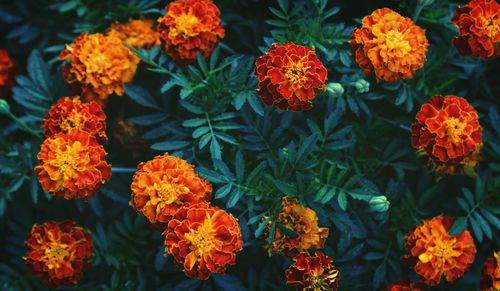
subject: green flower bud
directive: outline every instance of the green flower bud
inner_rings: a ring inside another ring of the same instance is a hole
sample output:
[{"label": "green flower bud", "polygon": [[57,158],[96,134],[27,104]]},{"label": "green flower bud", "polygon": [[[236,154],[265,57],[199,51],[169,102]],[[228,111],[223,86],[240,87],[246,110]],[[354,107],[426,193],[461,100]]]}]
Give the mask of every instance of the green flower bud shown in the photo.
[{"label": "green flower bud", "polygon": [[370,199],[369,204],[371,210],[377,212],[386,212],[389,208],[390,203],[385,196],[375,196]]},{"label": "green flower bud", "polygon": [[365,93],[369,91],[370,87],[370,83],[363,79],[358,79],[354,84],[354,86],[358,92],[359,93]]},{"label": "green flower bud", "polygon": [[5,99],[0,99],[0,114],[8,114],[10,111],[10,107],[8,103]]},{"label": "green flower bud", "polygon": [[327,90],[328,94],[332,97],[340,97],[344,93],[344,89],[342,85],[339,83],[329,83],[327,86]]}]

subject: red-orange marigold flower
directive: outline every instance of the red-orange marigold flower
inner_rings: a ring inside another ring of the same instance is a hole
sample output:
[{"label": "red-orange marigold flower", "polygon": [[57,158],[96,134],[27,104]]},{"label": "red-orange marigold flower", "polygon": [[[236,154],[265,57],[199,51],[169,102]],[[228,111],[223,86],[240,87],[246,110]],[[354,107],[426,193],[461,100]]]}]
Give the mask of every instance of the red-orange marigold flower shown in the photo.
[{"label": "red-orange marigold flower", "polygon": [[113,23],[107,32],[107,35],[112,35],[117,37],[126,44],[135,48],[149,48],[153,46],[161,44],[158,33],[153,26],[154,22],[148,19],[137,19],[135,20],[131,20],[125,23]]},{"label": "red-orange marigold flower", "polygon": [[59,198],[69,199],[78,198],[88,199],[96,193],[100,188],[111,176],[111,167],[105,160],[106,153],[102,145],[99,144],[95,137],[84,131],[75,128],[70,130],[67,134],[63,133],[58,133],[44,140],[37,158],[41,161],[35,168],[35,172],[44,190],[53,195]]},{"label": "red-orange marigold flower", "polygon": [[486,260],[481,274],[480,287],[480,291],[496,291],[500,290],[500,252],[493,252]]},{"label": "red-orange marigold flower", "polygon": [[388,8],[376,9],[371,15],[363,18],[361,28],[356,28],[352,34],[350,43],[355,60],[362,69],[366,77],[374,74],[378,81],[394,82],[403,79],[413,78],[415,72],[425,64],[428,45],[427,39],[425,35],[425,30],[416,25],[408,18],[406,18]]},{"label": "red-orange marigold flower", "polygon": [[84,32],[62,51],[59,59],[67,61],[63,71],[64,77],[76,95],[80,95],[87,101],[95,101],[101,105],[103,105],[108,96],[114,93],[120,96],[124,94],[124,84],[131,82],[135,74],[139,59],[126,47],[122,43],[118,37],[109,35],[105,36],[101,34],[88,34]]},{"label": "red-orange marigold flower", "polygon": [[0,48],[0,98],[5,98],[11,96],[11,89],[15,82],[16,73],[17,69],[15,64],[6,50]]},{"label": "red-orange marigold flower", "polygon": [[255,64],[255,73],[259,82],[257,92],[261,97],[264,103],[268,105],[273,105],[283,110],[290,109],[294,111],[309,110],[312,106],[312,101],[317,93],[326,90],[327,70],[315,54],[314,48],[310,48],[292,43],[279,45],[275,43],[266,53],[258,58]]},{"label": "red-orange marigold flower", "polygon": [[461,278],[470,267],[474,260],[476,252],[476,248],[471,234],[466,230],[455,236],[449,235],[448,232],[455,219],[445,215],[440,215],[429,220],[425,220],[423,225],[417,227],[405,236],[406,244],[406,248],[410,253],[405,255],[405,259],[416,262],[414,268],[416,272],[427,285],[438,285],[443,275],[445,276],[447,281],[451,282]]},{"label": "red-orange marigold flower", "polygon": [[159,23],[158,30],[165,44],[166,52],[180,65],[185,65],[196,59],[198,53],[200,53],[206,58],[211,54],[220,39],[224,37],[225,32],[221,25],[220,12],[216,5],[210,0],[177,0],[168,4],[165,9],[167,14],[157,20]]},{"label": "red-orange marigold flower", "polygon": [[177,211],[181,207],[187,204],[209,201],[211,197],[212,187],[210,183],[198,176],[194,169],[194,166],[182,159],[165,153],[164,155],[156,156],[153,160],[139,164],[131,185],[132,194],[130,203],[133,208],[147,217],[151,223],[167,223]]},{"label": "red-orange marigold flower", "polygon": [[31,232],[25,242],[28,251],[24,259],[27,267],[33,275],[42,281],[48,288],[56,288],[62,285],[76,285],[82,276],[82,272],[89,265],[89,259],[93,254],[93,250],[92,239],[89,233],[72,221],[66,221],[60,222],[50,221],[40,225],[35,224],[32,228]]},{"label": "red-orange marigold flower", "polygon": [[224,273],[229,266],[235,264],[236,257],[236,253],[242,250],[242,239],[239,225],[237,219],[227,212],[205,202],[182,207],[169,222],[167,228],[164,232],[166,248],[165,253],[173,255],[177,264],[182,267],[186,275],[192,278],[201,279],[207,279],[211,273]]},{"label": "red-orange marigold flower", "polygon": [[72,97],[74,98],[64,97],[58,100],[48,111],[42,124],[42,128],[44,129],[45,137],[51,137],[58,133],[68,133],[71,129],[76,128],[87,132],[92,135],[94,135],[101,144],[106,142],[107,138],[105,130],[106,128],[106,116],[99,105],[95,102],[81,103],[78,96]]},{"label": "red-orange marigold flower", "polygon": [[485,59],[490,59],[498,57],[500,53],[498,42],[500,42],[500,4],[495,0],[472,0],[467,5],[457,8],[451,21],[459,28],[459,36],[454,38],[453,43],[461,55],[468,56],[479,57]]},{"label": "red-orange marigold flower", "polygon": [[[268,247],[269,254],[282,252],[291,257],[302,251],[312,248],[322,248],[329,233],[329,228],[318,228],[318,218],[316,212],[310,208],[305,207],[299,204],[298,200],[285,197],[282,200],[282,209],[275,222],[296,233],[294,236],[289,236],[278,227],[276,228],[273,242]],[[269,236],[270,228],[270,224],[265,231],[265,237]]]},{"label": "red-orange marigold flower", "polygon": [[422,291],[426,290],[426,286],[424,284],[420,283],[415,283],[404,280],[400,281],[398,281],[391,284],[387,287],[387,291]]},{"label": "red-orange marigold flower", "polygon": [[286,270],[286,284],[297,286],[297,290],[325,291],[330,290],[334,291],[338,289],[340,281],[340,274],[336,267],[332,263],[332,259],[321,252],[316,252],[314,257],[310,255],[306,252],[302,252],[294,258],[294,264]]},{"label": "red-orange marigold flower", "polygon": [[465,99],[457,96],[433,96],[427,103],[423,104],[420,111],[416,116],[417,122],[412,125],[412,145],[428,157],[436,171],[441,174],[452,174],[464,172],[464,168],[474,168],[478,162],[480,150],[482,146],[482,129],[479,123],[477,112]]}]

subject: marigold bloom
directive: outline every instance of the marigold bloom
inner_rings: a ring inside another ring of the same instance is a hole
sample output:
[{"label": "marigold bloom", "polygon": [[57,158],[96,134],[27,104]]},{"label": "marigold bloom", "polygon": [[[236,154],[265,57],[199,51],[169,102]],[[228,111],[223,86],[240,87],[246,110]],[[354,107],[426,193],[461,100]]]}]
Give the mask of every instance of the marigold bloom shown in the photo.
[{"label": "marigold bloom", "polygon": [[101,34],[88,34],[84,32],[62,51],[59,59],[67,61],[63,71],[64,77],[76,94],[81,96],[88,101],[95,101],[101,105],[103,105],[108,96],[114,93],[120,96],[124,94],[124,84],[131,82],[135,74],[139,59],[128,48],[124,46],[119,38],[111,35],[105,36]]},{"label": "marigold bloom", "polygon": [[15,64],[6,50],[0,48],[0,98],[5,98],[11,96],[11,89],[15,83],[16,73],[17,69]]},{"label": "marigold bloom", "polygon": [[131,185],[132,194],[130,203],[133,208],[147,217],[151,223],[167,223],[174,215],[180,207],[188,204],[209,201],[211,197],[212,185],[196,173],[193,166],[182,159],[165,153],[164,155],[157,156],[152,160],[145,162],[139,164]]},{"label": "marigold bloom", "polygon": [[412,125],[412,146],[427,156],[437,173],[442,174],[449,174],[462,173],[465,168],[474,168],[478,162],[480,150],[482,146],[482,129],[478,120],[478,115],[474,108],[468,103],[466,99],[456,96],[433,96],[427,103],[423,104],[420,111],[416,116],[417,122]]},{"label": "marigold bloom", "polygon": [[294,258],[294,264],[286,270],[286,284],[297,286],[297,290],[325,291],[330,290],[334,291],[338,289],[340,281],[340,274],[336,267],[332,263],[332,259],[321,252],[316,252],[314,257],[310,255],[306,252],[302,252]]},{"label": "marigold bloom", "polygon": [[[277,227],[275,231],[274,241],[268,246],[269,255],[270,254],[282,252],[291,257],[302,251],[312,248],[322,248],[329,233],[329,228],[322,228],[318,227],[318,218],[316,212],[310,208],[305,207],[299,204],[298,200],[285,197],[282,200],[282,209],[276,221],[284,227],[295,232],[297,234],[293,237],[289,236]],[[269,236],[271,221],[270,224],[265,231],[265,236]]]},{"label": "marigold bloom", "polygon": [[88,199],[96,193],[100,188],[111,176],[111,167],[105,160],[106,153],[102,145],[99,144],[95,137],[84,131],[75,128],[70,130],[67,134],[63,133],[58,133],[44,140],[37,158],[41,161],[35,168],[35,172],[44,190],[53,195],[59,198],[69,199],[78,198]]},{"label": "marigold bloom", "polygon": [[480,291],[496,291],[500,290],[500,252],[493,252],[493,254],[489,256],[485,262],[481,275],[480,286]]},{"label": "marigold bloom", "polygon": [[180,209],[170,221],[167,228],[164,232],[166,248],[165,253],[173,255],[177,264],[183,267],[185,274],[191,278],[202,279],[207,279],[211,273],[224,273],[229,266],[235,264],[236,257],[236,253],[242,250],[242,239],[239,225],[237,219],[227,212],[205,202],[201,202],[190,206],[185,206]]},{"label": "marigold bloom", "polygon": [[422,291],[426,290],[426,288],[424,284],[420,283],[415,283],[404,280],[400,281],[398,281],[393,283],[388,286],[387,291]]},{"label": "marigold bloom", "polygon": [[89,264],[89,259],[93,254],[93,250],[92,239],[89,233],[72,221],[66,221],[60,222],[50,221],[40,225],[35,224],[32,228],[31,232],[25,242],[28,251],[24,259],[27,267],[33,275],[42,281],[48,288],[56,288],[62,285],[76,285],[82,276],[82,272]]},{"label": "marigold bloom", "polygon": [[220,39],[224,37],[225,32],[221,25],[220,12],[216,5],[210,0],[177,0],[168,4],[165,9],[167,14],[157,20],[159,23],[158,30],[165,44],[166,52],[180,65],[186,65],[196,59],[198,53],[200,53],[206,58],[211,54]]},{"label": "marigold bloom", "polygon": [[45,137],[51,137],[58,133],[68,133],[71,129],[76,128],[87,132],[92,135],[94,135],[101,144],[106,142],[107,138],[105,130],[106,128],[106,116],[99,105],[95,102],[81,103],[78,96],[72,97],[74,98],[64,97],[58,100],[48,111],[42,124],[42,128],[44,129]]},{"label": "marigold bloom", "polygon": [[467,5],[457,8],[451,22],[459,28],[459,36],[454,38],[453,43],[461,55],[468,56],[479,57],[483,59],[492,59],[498,57],[500,53],[498,42],[500,42],[500,4],[495,0],[472,0]]},{"label": "marigold bloom", "polygon": [[113,23],[107,32],[107,35],[111,35],[115,36],[128,45],[137,48],[149,48],[161,44],[158,32],[155,30],[153,21],[148,19],[138,19],[132,20],[126,23]]},{"label": "marigold bloom", "polygon": [[433,286],[439,284],[443,275],[445,276],[447,281],[451,282],[456,280],[463,276],[465,271],[469,269],[475,258],[476,250],[473,239],[470,233],[466,230],[456,236],[452,236],[448,234],[454,219],[448,216],[440,215],[429,220],[425,220],[423,225],[417,227],[405,236],[406,242],[406,249],[410,252],[403,258],[416,261],[414,268],[416,272],[426,284]]},{"label": "marigold bloom", "polygon": [[264,103],[268,105],[273,105],[283,110],[290,109],[294,111],[309,110],[312,106],[312,101],[317,93],[326,90],[327,70],[315,54],[314,48],[310,48],[298,45],[292,43],[279,45],[275,43],[267,52],[256,60],[255,67],[255,73],[259,82],[257,92],[261,97]]},{"label": "marigold bloom", "polygon": [[362,28],[356,28],[353,32],[350,43],[353,55],[356,61],[363,71],[366,76],[374,74],[378,81],[394,82],[403,79],[408,79],[413,78],[415,72],[425,64],[428,42],[425,34],[425,30],[416,25],[408,18],[406,18],[388,8],[376,9],[371,15],[362,18]]}]

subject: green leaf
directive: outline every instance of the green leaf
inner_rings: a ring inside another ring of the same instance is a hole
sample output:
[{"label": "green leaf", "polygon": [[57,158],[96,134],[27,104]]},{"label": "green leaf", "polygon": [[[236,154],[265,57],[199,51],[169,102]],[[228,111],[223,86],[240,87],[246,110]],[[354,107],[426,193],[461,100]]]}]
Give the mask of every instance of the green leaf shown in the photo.
[{"label": "green leaf", "polygon": [[161,110],[161,109],[157,104],[153,97],[152,97],[148,91],[139,86],[135,85],[125,85],[125,94],[129,96],[132,100],[141,105],[145,107]]},{"label": "green leaf", "polygon": [[450,235],[455,236],[463,232],[467,227],[467,219],[464,217],[458,217],[453,224],[448,232]]},{"label": "green leaf", "polygon": [[195,119],[190,119],[183,121],[182,125],[185,127],[197,127],[205,124],[208,121],[204,118],[193,118]]},{"label": "green leaf", "polygon": [[337,197],[337,200],[339,205],[341,209],[345,211],[347,208],[347,200],[345,192],[341,191],[340,191]]},{"label": "green leaf", "polygon": [[374,273],[372,286],[373,288],[373,290],[378,290],[380,286],[381,286],[385,279],[386,273],[386,265],[387,264],[383,263],[377,267]]},{"label": "green leaf", "polygon": [[178,150],[189,146],[192,143],[185,141],[164,141],[166,142],[161,142],[155,143],[151,145],[151,149],[163,151],[169,151]]},{"label": "green leaf", "polygon": [[259,224],[259,225],[255,231],[254,236],[255,234],[255,238],[259,238],[262,234],[268,224],[268,223],[270,220],[270,218],[269,217]]},{"label": "green leaf", "polygon": [[35,49],[31,53],[28,58],[27,64],[27,68],[28,74],[33,81],[42,89],[43,89],[45,93],[49,93],[50,80],[48,71],[44,61],[43,60],[39,51]]},{"label": "green leaf", "polygon": [[295,196],[297,195],[297,191],[296,187],[288,183],[278,180],[273,180],[273,184],[275,185],[277,189],[287,196]]},{"label": "green leaf", "polygon": [[222,159],[221,154],[221,147],[219,143],[216,138],[212,138],[210,146],[210,150],[212,158],[212,159],[216,159],[220,160]]}]

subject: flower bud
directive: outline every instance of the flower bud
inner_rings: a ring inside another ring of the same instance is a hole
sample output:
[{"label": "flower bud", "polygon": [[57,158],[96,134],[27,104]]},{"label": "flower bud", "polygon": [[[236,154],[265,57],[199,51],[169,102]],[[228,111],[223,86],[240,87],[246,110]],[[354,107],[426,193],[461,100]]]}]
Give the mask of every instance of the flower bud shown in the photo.
[{"label": "flower bud", "polygon": [[0,114],[8,114],[10,111],[10,107],[8,103],[5,99],[0,99]]},{"label": "flower bud", "polygon": [[387,199],[386,197],[381,195],[382,196],[375,196],[370,199],[369,204],[371,210],[377,212],[386,212],[389,208],[390,203]]},{"label": "flower bud", "polygon": [[328,94],[332,97],[339,97],[344,93],[344,89],[343,86],[339,83],[329,83],[327,86],[327,90]]},{"label": "flower bud", "polygon": [[359,93],[365,93],[369,91],[370,87],[370,83],[363,79],[358,79],[354,84],[354,86],[358,92]]}]

